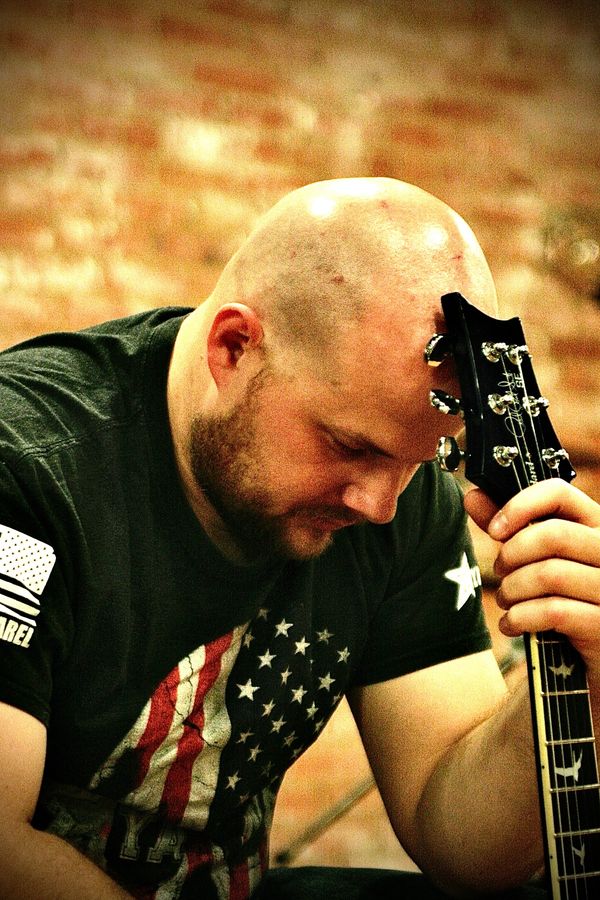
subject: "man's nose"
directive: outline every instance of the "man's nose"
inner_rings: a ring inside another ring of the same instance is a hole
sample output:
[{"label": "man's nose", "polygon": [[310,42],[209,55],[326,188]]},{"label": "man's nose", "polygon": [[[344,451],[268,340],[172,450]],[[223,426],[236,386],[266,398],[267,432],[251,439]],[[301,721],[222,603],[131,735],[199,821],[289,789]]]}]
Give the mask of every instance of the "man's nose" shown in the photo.
[{"label": "man's nose", "polygon": [[378,471],[362,475],[353,479],[345,487],[342,498],[345,506],[362,517],[367,519],[375,524],[386,524],[392,520],[396,511],[398,497],[412,476],[414,469],[410,473],[399,474],[391,471]]}]

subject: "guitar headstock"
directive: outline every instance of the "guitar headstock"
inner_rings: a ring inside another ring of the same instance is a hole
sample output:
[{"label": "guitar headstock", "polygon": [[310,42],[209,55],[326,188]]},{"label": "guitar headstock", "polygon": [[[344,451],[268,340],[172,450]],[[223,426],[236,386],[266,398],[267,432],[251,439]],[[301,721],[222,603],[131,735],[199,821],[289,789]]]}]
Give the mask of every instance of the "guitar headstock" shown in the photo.
[{"label": "guitar headstock", "polygon": [[[439,365],[448,354],[453,357],[461,388],[461,401],[437,391],[432,391],[431,403],[443,412],[463,415],[466,429],[465,477],[483,490],[497,503],[501,505],[525,487],[539,481],[558,477],[570,482],[575,475],[566,452],[560,445],[547,413],[548,401],[540,394],[520,320],[516,318],[501,320],[488,316],[472,305],[460,293],[448,293],[441,298],[448,333],[433,336],[424,353],[429,365]],[[453,438],[440,438],[438,459],[443,468],[454,470],[461,455]]]}]

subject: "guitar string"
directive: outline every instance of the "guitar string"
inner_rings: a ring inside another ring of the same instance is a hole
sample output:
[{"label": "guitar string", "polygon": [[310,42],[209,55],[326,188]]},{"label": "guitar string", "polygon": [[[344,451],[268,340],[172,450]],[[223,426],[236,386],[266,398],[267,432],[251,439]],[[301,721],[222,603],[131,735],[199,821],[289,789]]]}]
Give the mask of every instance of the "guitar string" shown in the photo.
[{"label": "guitar string", "polygon": [[[559,694],[558,671],[564,682],[562,688],[566,692],[566,678],[571,676],[564,673],[567,655],[575,668],[584,666],[576,651],[571,649],[566,638],[546,642],[543,634],[535,636],[543,656],[547,692],[552,688],[555,692],[560,740],[565,738],[562,732],[563,720],[566,720],[566,738],[571,748],[571,766],[575,783],[577,759],[573,746],[584,733],[583,725],[587,726],[587,736],[594,738],[589,692],[585,696],[587,703],[587,721],[579,702],[580,695],[565,693]],[[570,840],[572,872],[586,875],[588,864],[585,853],[585,842],[583,838],[582,811],[590,812],[591,797],[589,790],[584,788],[583,792],[575,791],[572,796],[574,809],[573,816],[576,822],[571,821],[572,812],[568,794],[566,794],[569,831],[579,833],[581,840],[581,846],[577,853],[572,836]],[[585,780],[584,785],[598,784],[599,779],[595,745],[593,740],[591,744],[580,744],[579,769],[583,771]],[[542,473],[547,478],[561,478],[558,465],[553,467],[544,461],[538,438],[541,427],[530,402],[527,407],[531,429],[534,436]],[[575,891],[575,897],[579,899],[581,886],[584,890],[588,899],[588,879],[563,882],[568,900],[572,886]],[[565,744],[561,744],[563,770],[568,771],[565,755]],[[525,384],[522,362],[519,362],[519,374],[521,385]],[[550,668],[546,660],[547,649],[551,655],[554,666]],[[592,747],[591,774],[587,751],[588,747]],[[584,685],[587,691],[587,680],[583,669]],[[561,846],[564,860],[564,840],[561,838]],[[572,721],[576,725],[574,738],[572,730]],[[574,700],[575,709],[571,711],[571,699]],[[557,795],[557,805],[560,812],[560,799]],[[597,868],[591,860],[592,871]],[[552,671],[552,685],[548,680]],[[557,648],[560,656],[558,661],[556,654]],[[576,673],[581,676],[581,667]],[[564,707],[561,715],[560,704]],[[585,821],[591,820],[588,814]]]},{"label": "guitar string", "polygon": [[[547,751],[554,764],[554,786],[559,787],[557,769],[561,767],[566,786],[569,769],[571,769],[574,787],[577,779],[576,755],[573,749],[573,737],[569,694],[559,693],[558,672],[564,664],[563,642],[552,639],[548,642],[543,634],[537,634],[532,637],[536,642],[545,679],[546,705],[550,729],[549,740],[556,740],[555,727],[558,731],[559,744],[551,743]],[[524,405],[529,417],[530,433],[534,436],[536,453],[542,479],[559,477],[558,469],[546,464],[541,451],[537,432],[542,430],[538,418],[534,414],[532,404]],[[567,829],[569,833],[581,832],[580,794],[576,791],[571,794],[565,792]],[[554,835],[555,852],[561,856],[563,872],[567,872],[567,857],[570,856],[571,872],[578,873],[573,836],[569,840],[570,854],[563,837],[558,841]],[[588,897],[586,881],[575,879],[563,881],[558,887],[559,892],[564,894],[565,900],[572,897],[576,900],[580,897],[580,887]],[[564,833],[562,808],[560,795],[556,794],[558,833]],[[522,361],[518,364],[520,384],[524,387],[525,383]],[[579,858],[582,875],[586,870],[585,855]],[[555,694],[554,711],[557,721],[553,723],[551,693]],[[566,760],[567,746],[571,749],[570,766]],[[555,665],[552,669],[549,664],[548,654]],[[576,705],[576,719],[579,719],[579,709]],[[581,727],[577,727],[576,734],[581,734]],[[560,656],[560,663],[556,655],[557,648]],[[557,767],[557,757],[562,765]]]},{"label": "guitar string", "polygon": [[[522,357],[514,363],[518,371],[518,381],[513,382],[506,365],[506,357],[503,353],[502,362],[506,383],[514,400],[507,405],[510,429],[516,440],[518,453],[517,459],[521,461],[525,482],[528,486],[538,480],[535,465],[537,461],[542,479],[555,477],[555,470],[546,465],[541,451],[532,403],[526,403],[527,394],[519,404],[514,393],[514,386],[524,390],[525,386]],[[567,695],[564,696],[566,719],[566,733],[563,733],[563,718],[560,714],[561,695],[557,693],[558,685],[556,669],[560,666],[554,666],[552,684],[549,679],[550,670],[546,654],[547,648],[552,655],[556,645],[552,643],[548,648],[542,636],[533,635],[540,655],[540,649],[546,682],[548,718],[550,748],[546,752],[554,758],[554,786],[558,787],[556,765],[558,755],[565,780],[570,767],[573,771],[573,777],[575,781],[575,754],[571,752],[571,767],[567,766],[565,754],[567,745],[572,746],[572,734]],[[573,796],[578,829],[573,828],[569,795],[565,794],[567,801],[567,831],[580,830],[581,819],[578,802],[578,792]],[[530,431],[534,439],[536,461],[532,460],[531,450],[528,443],[520,409],[528,416]],[[575,891],[574,898],[579,898],[579,880],[574,878],[573,882],[565,881],[561,884],[565,889],[565,900],[571,896],[571,886]],[[552,689],[556,698],[557,730],[560,743],[556,744],[555,726],[550,711],[550,693]],[[558,833],[564,833],[563,816],[560,799],[556,794],[557,804]],[[560,848],[564,872],[567,871],[565,855],[565,840],[560,839]],[[572,872],[576,872],[574,843],[570,840]],[[518,486],[522,489],[519,474],[513,459],[513,470]],[[560,851],[554,834],[554,849]],[[580,861],[585,873],[585,856]],[[553,655],[553,663],[558,662]]]},{"label": "guitar string", "polygon": [[[531,453],[528,446],[521,411],[527,409],[517,396],[517,387],[520,391],[524,386],[522,366],[518,366],[519,382],[514,382],[513,373],[507,369],[506,352],[501,355],[504,383],[511,397],[506,409],[508,420],[508,430],[513,436],[516,442],[517,456],[511,462],[512,471],[519,491],[532,484],[537,478],[532,478],[531,468],[526,466],[526,458],[531,462]],[[535,442],[541,474],[543,475],[542,459],[536,432],[534,426],[531,431],[535,436]],[[553,742],[556,737],[551,717],[548,722],[549,732],[548,739]],[[559,804],[558,811],[558,830],[563,833],[562,812]],[[523,470],[520,474],[517,464],[517,460]],[[537,640],[536,636],[532,635],[530,640]],[[530,411],[531,426],[533,426],[532,416]],[[538,653],[541,644],[537,641]],[[521,475],[522,474],[525,484],[522,483]],[[544,662],[544,671],[548,671]],[[563,857],[563,871],[565,866]],[[567,896],[563,900],[570,900]],[[564,746],[553,744],[551,746]],[[567,891],[570,891],[567,883]]]}]

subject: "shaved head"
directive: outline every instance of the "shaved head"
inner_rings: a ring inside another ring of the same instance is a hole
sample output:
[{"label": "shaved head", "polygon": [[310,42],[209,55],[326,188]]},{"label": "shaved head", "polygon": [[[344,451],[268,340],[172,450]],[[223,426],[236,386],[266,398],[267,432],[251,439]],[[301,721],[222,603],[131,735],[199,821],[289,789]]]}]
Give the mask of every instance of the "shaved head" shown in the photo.
[{"label": "shaved head", "polygon": [[223,272],[212,297],[217,303],[240,302],[257,310],[264,324],[267,347],[277,358],[292,351],[321,364],[335,352],[335,336],[344,333],[378,313],[391,320],[399,317],[408,325],[413,318],[430,318],[433,307],[439,314],[441,294],[458,290],[477,305],[489,307],[495,298],[492,279],[484,255],[467,223],[446,204],[420,188],[389,178],[349,178],[313,183],[289,193],[264,215]]}]

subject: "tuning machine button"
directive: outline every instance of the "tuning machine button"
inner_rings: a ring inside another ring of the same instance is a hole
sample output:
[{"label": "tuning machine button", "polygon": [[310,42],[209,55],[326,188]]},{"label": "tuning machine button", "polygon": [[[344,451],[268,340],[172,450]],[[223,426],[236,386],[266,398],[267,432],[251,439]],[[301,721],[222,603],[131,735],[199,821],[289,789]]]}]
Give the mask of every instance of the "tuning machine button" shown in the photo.
[{"label": "tuning machine button", "polygon": [[461,451],[455,438],[442,436],[439,440],[436,454],[436,458],[438,463],[443,470],[450,472],[455,472],[458,468],[465,455],[463,451]]},{"label": "tuning machine button", "polygon": [[526,396],[523,400],[523,408],[526,410],[528,414],[534,417],[539,415],[541,409],[546,409],[549,405],[549,401],[543,396],[536,398],[532,396]]},{"label": "tuning machine button", "polygon": [[430,391],[429,395],[431,406],[445,414],[464,416],[461,400],[441,390],[435,389]]},{"label": "tuning machine button", "polygon": [[507,411],[509,406],[515,406],[515,396],[511,393],[509,393],[502,395],[496,393],[488,395],[488,404],[494,413],[500,415],[504,415]]},{"label": "tuning machine button", "polygon": [[451,342],[448,334],[440,334],[436,333],[429,340],[425,348],[424,354],[427,364],[433,367],[439,366],[451,353]]},{"label": "tuning machine button", "polygon": [[546,465],[552,470],[556,470],[559,468],[561,461],[569,461],[569,456],[567,451],[561,448],[559,451],[552,448],[548,448],[543,450],[542,451],[542,458]]},{"label": "tuning machine button", "polygon": [[519,451],[517,447],[511,446],[498,445],[493,448],[493,456],[498,464],[504,467],[509,467],[519,455]]}]

